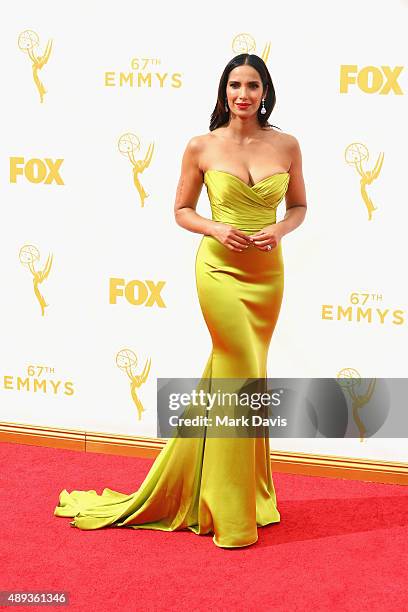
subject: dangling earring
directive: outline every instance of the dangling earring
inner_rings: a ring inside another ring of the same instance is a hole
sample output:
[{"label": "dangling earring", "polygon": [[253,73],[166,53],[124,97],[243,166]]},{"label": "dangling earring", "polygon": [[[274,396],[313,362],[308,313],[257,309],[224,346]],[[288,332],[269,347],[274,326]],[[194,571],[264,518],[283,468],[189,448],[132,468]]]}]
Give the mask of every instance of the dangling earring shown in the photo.
[{"label": "dangling earring", "polygon": [[229,109],[227,101],[225,103],[225,111],[228,112],[229,110]]},{"label": "dangling earring", "polygon": [[264,103],[264,100],[266,99],[262,98],[262,107],[260,111],[261,114],[266,114],[266,111],[267,113]]}]

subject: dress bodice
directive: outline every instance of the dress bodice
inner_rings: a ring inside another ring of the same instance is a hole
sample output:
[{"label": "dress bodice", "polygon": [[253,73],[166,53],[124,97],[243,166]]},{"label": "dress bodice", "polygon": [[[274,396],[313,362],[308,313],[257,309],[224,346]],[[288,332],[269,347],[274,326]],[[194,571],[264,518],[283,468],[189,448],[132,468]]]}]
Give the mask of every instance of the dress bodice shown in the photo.
[{"label": "dress bodice", "polygon": [[250,186],[234,175],[220,170],[210,169],[204,173],[204,179],[211,207],[213,220],[229,224],[243,231],[253,232],[276,222],[276,209],[284,197],[288,187],[290,176],[289,172],[276,173]]}]

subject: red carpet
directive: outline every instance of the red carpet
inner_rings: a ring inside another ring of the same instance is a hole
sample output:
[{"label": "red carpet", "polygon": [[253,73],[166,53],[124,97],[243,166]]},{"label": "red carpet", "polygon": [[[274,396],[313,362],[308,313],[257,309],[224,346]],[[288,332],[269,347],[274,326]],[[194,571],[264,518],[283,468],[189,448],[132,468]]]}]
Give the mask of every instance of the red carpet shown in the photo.
[{"label": "red carpet", "polygon": [[[70,593],[70,606],[58,608],[71,611],[162,610],[257,610],[261,608],[281,612],[317,610],[368,611],[408,610],[408,490],[401,486],[298,476],[273,473],[282,523],[260,528],[258,544],[240,549],[219,549],[212,543],[212,536],[199,536],[191,532],[164,532],[118,528],[84,531],[71,527],[68,518],[54,517],[53,512],[61,489],[96,489],[99,494],[105,486],[129,494],[137,489],[153,460],[148,460],[4,443],[0,445],[1,467],[1,590],[62,590]],[[48,610],[56,607],[18,606],[12,610]]]}]

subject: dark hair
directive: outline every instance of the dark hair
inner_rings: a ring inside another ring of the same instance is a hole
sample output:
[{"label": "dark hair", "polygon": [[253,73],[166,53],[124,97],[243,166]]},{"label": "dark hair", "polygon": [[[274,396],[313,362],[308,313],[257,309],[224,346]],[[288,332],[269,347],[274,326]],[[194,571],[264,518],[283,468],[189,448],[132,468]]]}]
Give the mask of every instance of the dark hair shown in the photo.
[{"label": "dark hair", "polygon": [[231,59],[226,66],[221,76],[218,91],[217,103],[211,116],[210,125],[210,131],[228,123],[230,112],[225,110],[225,105],[227,100],[226,93],[226,88],[229,74],[235,67],[246,64],[251,66],[257,70],[260,76],[264,91],[268,84],[268,91],[265,100],[265,107],[267,112],[264,114],[260,114],[261,106],[258,110],[257,117],[261,127],[280,127],[272,125],[267,121],[276,103],[276,96],[275,91],[270,74],[266,65],[262,58],[254,54],[242,53]]}]

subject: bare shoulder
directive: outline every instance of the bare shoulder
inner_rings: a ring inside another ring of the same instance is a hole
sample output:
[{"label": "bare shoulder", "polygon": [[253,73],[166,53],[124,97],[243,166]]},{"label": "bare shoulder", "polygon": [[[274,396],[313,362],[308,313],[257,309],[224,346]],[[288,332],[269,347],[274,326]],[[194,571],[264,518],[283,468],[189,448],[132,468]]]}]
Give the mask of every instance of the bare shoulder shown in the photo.
[{"label": "bare shoulder", "polygon": [[285,144],[285,149],[290,160],[290,165],[289,169],[290,179],[288,188],[285,196],[286,202],[286,208],[297,207],[302,206],[307,207],[306,198],[306,192],[302,166],[302,156],[298,138],[292,134],[286,133],[281,133]]},{"label": "bare shoulder", "polygon": [[182,175],[184,176],[188,175],[196,180],[200,177],[200,162],[202,154],[205,149],[205,135],[194,135],[189,138],[186,144],[182,159]]},{"label": "bare shoulder", "polygon": [[302,156],[301,149],[298,138],[295,135],[284,132],[280,132],[282,147],[285,152],[290,160],[290,166],[292,171],[296,168],[301,168],[302,160]]},{"label": "bare shoulder", "polygon": [[291,149],[295,151],[300,149],[299,141],[297,137],[292,134],[286,134],[288,145]]},{"label": "bare shoulder", "polygon": [[280,130],[273,130],[274,134],[274,136],[278,136],[283,146],[287,147],[289,149],[293,149],[300,145],[296,137],[292,134],[287,133]]},{"label": "bare shoulder", "polygon": [[195,135],[190,138],[187,143],[186,148],[192,153],[198,154],[202,152],[208,140],[208,134],[198,134],[200,135]]},{"label": "bare shoulder", "polygon": [[211,148],[211,144],[215,140],[213,135],[210,131],[210,133],[196,135],[191,137],[187,143],[187,144],[184,156],[188,165],[195,167],[197,171],[204,172],[205,163],[203,166],[203,161]]}]

